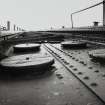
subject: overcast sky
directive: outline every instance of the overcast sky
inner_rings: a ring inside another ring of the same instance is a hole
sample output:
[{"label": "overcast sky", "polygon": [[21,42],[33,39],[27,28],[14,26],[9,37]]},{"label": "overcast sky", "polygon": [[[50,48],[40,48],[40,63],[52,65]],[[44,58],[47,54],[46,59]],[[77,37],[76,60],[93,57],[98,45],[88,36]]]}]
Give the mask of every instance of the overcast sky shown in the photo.
[{"label": "overcast sky", "polygon": [[[50,29],[50,27],[57,28],[59,28],[63,26],[67,27],[71,27],[70,15],[71,13],[76,11],[87,7],[102,1],[103,0],[0,0],[0,20],[1,24],[5,24],[7,20],[10,20],[12,24],[15,24],[21,28],[23,28],[27,30],[35,30],[46,29]],[[99,21],[101,25],[102,23],[102,7],[101,5],[99,6],[84,12],[73,15],[74,25],[75,26],[87,26],[92,25],[93,20],[94,21]]]}]

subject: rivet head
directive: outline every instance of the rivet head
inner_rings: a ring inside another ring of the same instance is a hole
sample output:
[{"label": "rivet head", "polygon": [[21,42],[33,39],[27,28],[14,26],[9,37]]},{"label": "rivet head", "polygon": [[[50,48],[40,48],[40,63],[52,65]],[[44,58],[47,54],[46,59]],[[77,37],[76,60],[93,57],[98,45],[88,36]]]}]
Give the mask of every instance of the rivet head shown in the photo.
[{"label": "rivet head", "polygon": [[81,64],[85,64],[85,62],[84,61],[80,61]]},{"label": "rivet head", "polygon": [[79,69],[75,68],[72,70],[76,71]]},{"label": "rivet head", "polygon": [[64,77],[60,74],[56,74],[56,76],[60,79],[62,79]]},{"label": "rivet head", "polygon": [[71,65],[69,67],[71,68],[75,66]]},{"label": "rivet head", "polygon": [[87,76],[84,77],[85,80],[89,80],[89,77]]},{"label": "rivet head", "polygon": [[75,61],[80,61],[77,59],[75,59]]},{"label": "rivet head", "polygon": [[80,75],[84,74],[82,72],[78,72],[79,76]]},{"label": "rivet head", "polygon": [[89,69],[93,69],[93,67],[88,67]]},{"label": "rivet head", "polygon": [[29,60],[29,57],[26,57],[26,60]]},{"label": "rivet head", "polygon": [[100,71],[98,70],[93,71],[97,73]]},{"label": "rivet head", "polygon": [[72,59],[75,59],[73,56]]},{"label": "rivet head", "polygon": [[97,83],[91,83],[90,85],[94,87],[98,86],[97,85]]},{"label": "rivet head", "polygon": [[71,55],[68,56],[73,57]]},{"label": "rivet head", "polygon": [[103,74],[102,77],[105,77],[105,74]]},{"label": "rivet head", "polygon": [[84,63],[84,67],[85,66],[88,64]]}]

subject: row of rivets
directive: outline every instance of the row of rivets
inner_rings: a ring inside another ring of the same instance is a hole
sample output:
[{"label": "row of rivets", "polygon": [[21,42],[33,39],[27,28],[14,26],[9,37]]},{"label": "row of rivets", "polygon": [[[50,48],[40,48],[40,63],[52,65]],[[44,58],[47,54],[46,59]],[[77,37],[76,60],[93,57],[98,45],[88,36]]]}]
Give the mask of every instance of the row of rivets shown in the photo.
[{"label": "row of rivets", "polygon": [[[82,65],[87,65],[84,61],[80,61],[74,57],[73,56],[68,54],[68,56],[72,58],[73,60],[78,61],[80,62],[78,63],[84,64]],[[71,65],[69,66],[71,69],[72,67],[74,71],[78,71],[78,69],[77,68],[73,68],[75,66]],[[93,88],[94,87],[98,85],[98,84],[94,82],[90,84]],[[83,78],[83,79],[88,80],[90,79],[88,78],[90,77],[86,76],[84,77]],[[61,59],[64,63],[69,64],[68,62],[67,62],[63,59]],[[79,75],[83,75],[83,73],[81,72],[76,73]],[[96,70],[94,72],[98,73],[100,71]],[[93,69],[93,67],[88,67],[89,69]],[[103,74],[103,77],[105,77],[105,74]],[[73,54],[72,52],[71,54]],[[60,56],[59,58],[61,58]],[[80,55],[80,52],[79,53]]]},{"label": "row of rivets", "polygon": [[80,62],[78,63],[80,63],[84,65],[84,66],[88,65],[83,61],[80,61],[78,60],[80,59],[77,59],[74,57],[68,54],[68,56],[72,58],[73,60],[78,61]]},{"label": "row of rivets", "polygon": [[[98,84],[94,82],[90,84],[92,87],[96,87]],[[73,68],[74,66],[72,65],[68,66],[72,68],[74,69],[72,70],[77,71],[79,70],[76,68]],[[91,79],[87,76],[83,77],[84,80],[88,80]],[[83,75],[83,72],[79,72],[76,74],[80,75]],[[98,72],[98,70],[97,70],[94,72]],[[103,76],[105,77],[105,73]]]}]

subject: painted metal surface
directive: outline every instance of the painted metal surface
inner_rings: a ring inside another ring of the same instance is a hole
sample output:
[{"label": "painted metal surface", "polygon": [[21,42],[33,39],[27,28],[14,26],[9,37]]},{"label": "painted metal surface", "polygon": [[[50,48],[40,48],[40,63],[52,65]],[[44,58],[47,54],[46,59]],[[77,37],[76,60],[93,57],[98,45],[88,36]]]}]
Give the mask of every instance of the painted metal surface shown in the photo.
[{"label": "painted metal surface", "polygon": [[[77,55],[74,54],[73,55],[72,51],[68,53],[60,49],[53,46],[47,45],[48,48],[51,49],[52,53],[55,54],[56,58],[57,56],[59,60],[64,63],[65,67],[67,67],[67,69],[75,75],[83,84],[87,87],[98,97],[104,102],[105,102],[105,88],[104,90],[105,84],[105,78],[104,80],[105,71],[103,71],[101,67],[98,66],[98,68],[97,68],[97,64],[94,64],[94,62],[92,67],[92,64],[87,64],[91,62],[92,63],[89,58],[87,54],[86,54],[88,52],[85,52],[85,53],[84,55],[82,50],[82,56],[80,53],[80,55],[78,54]],[[85,60],[81,59],[80,61],[80,57],[81,58],[85,55],[86,55],[85,58]],[[76,56],[79,55],[79,60],[78,58],[76,58],[78,57]],[[78,50],[77,52],[78,53]],[[104,70],[104,67],[103,68]]]},{"label": "painted metal surface", "polygon": [[[44,73],[39,75],[36,75],[35,72],[19,74],[12,75],[7,73],[7,72],[4,73],[0,71],[0,105],[40,105],[90,105],[104,105],[104,103],[98,98],[89,90],[76,78],[68,71],[66,67],[61,64],[56,58],[53,66],[47,70],[48,71]],[[41,49],[42,52],[40,53],[48,53],[42,46]],[[31,70],[31,69],[32,68],[28,69]]]}]

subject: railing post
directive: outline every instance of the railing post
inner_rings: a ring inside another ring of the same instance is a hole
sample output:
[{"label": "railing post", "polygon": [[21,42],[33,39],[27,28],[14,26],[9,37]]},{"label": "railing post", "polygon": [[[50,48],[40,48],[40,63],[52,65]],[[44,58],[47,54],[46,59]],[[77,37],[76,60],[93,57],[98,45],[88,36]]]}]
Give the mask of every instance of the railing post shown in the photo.
[{"label": "railing post", "polygon": [[72,29],[73,27],[73,22],[72,13],[71,15],[71,19]]},{"label": "railing post", "polygon": [[1,24],[0,26],[0,37],[1,35]]},{"label": "railing post", "polygon": [[103,26],[105,26],[105,0],[103,0]]},{"label": "railing post", "polygon": [[74,27],[73,24],[73,17],[72,16],[75,14],[79,13],[83,11],[85,11],[92,8],[97,6],[103,4],[103,25],[105,25],[105,0],[103,0],[103,1],[91,6],[77,11],[72,13],[71,16],[71,17],[72,29]]}]

